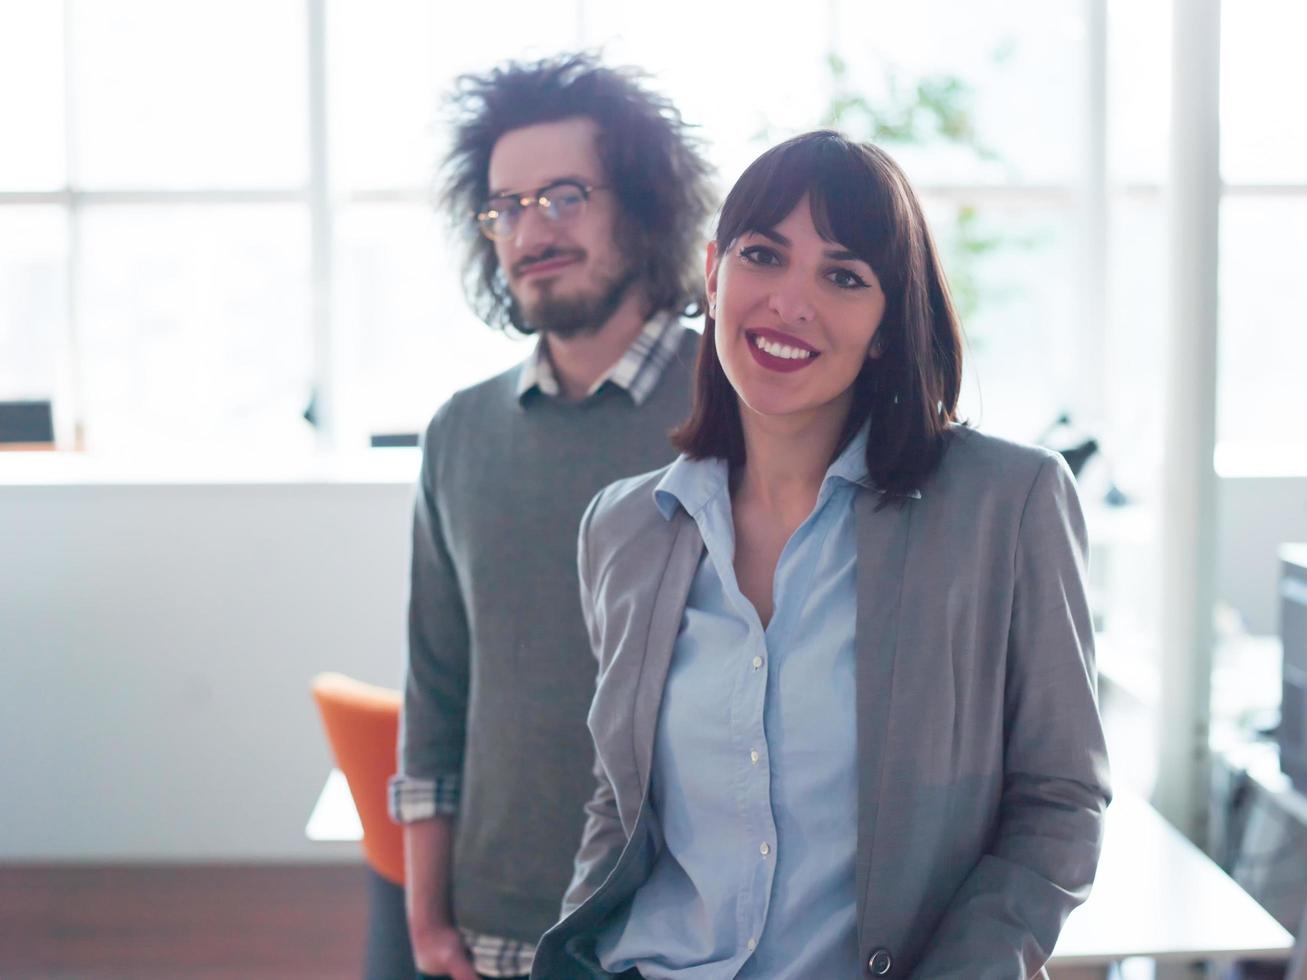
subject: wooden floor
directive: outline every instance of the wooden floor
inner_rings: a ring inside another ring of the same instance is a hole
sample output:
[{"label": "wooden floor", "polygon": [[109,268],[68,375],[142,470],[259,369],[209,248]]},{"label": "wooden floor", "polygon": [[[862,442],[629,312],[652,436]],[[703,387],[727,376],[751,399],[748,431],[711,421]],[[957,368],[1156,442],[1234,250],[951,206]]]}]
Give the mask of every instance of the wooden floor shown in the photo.
[{"label": "wooden floor", "polygon": [[368,898],[364,866],[282,865],[191,865],[183,866],[0,866],[0,977],[4,980],[291,980],[357,980],[362,974]]}]

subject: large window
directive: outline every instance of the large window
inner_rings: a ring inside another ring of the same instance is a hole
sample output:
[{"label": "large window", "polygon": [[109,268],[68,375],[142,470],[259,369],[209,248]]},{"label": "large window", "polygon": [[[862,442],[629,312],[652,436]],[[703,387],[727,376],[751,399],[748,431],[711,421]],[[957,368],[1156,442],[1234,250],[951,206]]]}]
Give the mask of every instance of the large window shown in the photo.
[{"label": "large window", "polygon": [[[0,399],[53,398],[62,443],[103,453],[294,452],[363,447],[374,434],[416,431],[450,392],[510,365],[529,348],[473,321],[463,301],[446,227],[432,209],[433,169],[442,149],[441,98],[459,72],[574,47],[601,47],[611,62],[641,64],[701,130],[725,187],[767,143],[833,118],[852,132],[872,136],[867,108],[884,120],[916,113],[911,138],[887,142],[921,189],[966,314],[970,359],[964,414],[993,432],[1033,439],[1062,411],[1105,444],[1113,481],[1145,497],[1161,443],[1159,385],[1165,354],[1165,200],[1169,3],[1161,0],[1047,2],[821,0],[797,12],[792,3],[590,3],[498,3],[491,18],[420,0],[235,0],[222,4],[188,0],[6,0],[0,21]],[[1227,448],[1307,453],[1300,424],[1307,280],[1296,269],[1307,247],[1307,137],[1292,99],[1307,83],[1296,46],[1307,33],[1307,12],[1289,0],[1225,4],[1223,85],[1224,175],[1220,437]]]},{"label": "large window", "polygon": [[1307,5],[1289,0],[1255,0],[1248,3],[1223,3],[1221,113],[1224,196],[1221,214],[1220,291],[1221,328],[1218,433],[1230,471],[1240,472],[1272,471],[1296,459],[1299,475],[1307,468],[1307,437],[1302,423],[1307,404],[1307,278],[1302,271],[1307,255],[1307,127],[1302,120],[1302,93],[1307,90],[1307,65],[1300,53],[1307,36]]}]

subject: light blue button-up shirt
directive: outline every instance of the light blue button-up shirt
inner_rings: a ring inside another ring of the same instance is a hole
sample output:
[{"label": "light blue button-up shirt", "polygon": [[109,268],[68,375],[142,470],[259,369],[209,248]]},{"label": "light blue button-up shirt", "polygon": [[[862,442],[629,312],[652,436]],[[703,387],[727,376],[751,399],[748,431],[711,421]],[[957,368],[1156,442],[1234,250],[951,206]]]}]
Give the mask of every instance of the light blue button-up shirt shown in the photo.
[{"label": "light blue button-up shirt", "polygon": [[649,980],[718,980],[731,977],[782,980],[858,976],[855,880],[857,805],[854,648],[856,539],[853,506],[857,484],[866,484],[865,427],[827,470],[813,511],[786,543],[775,571],[773,616],[765,631],[754,607],[741,593],[733,568],[734,536],[727,467],[722,460],[676,460],[655,490],[656,504],[669,520],[679,505],[697,522],[706,550],[691,587],[665,688],[655,739],[651,793],[666,843],[649,876],[626,908],[605,924],[596,942],[600,963],[612,973],[635,967]]}]

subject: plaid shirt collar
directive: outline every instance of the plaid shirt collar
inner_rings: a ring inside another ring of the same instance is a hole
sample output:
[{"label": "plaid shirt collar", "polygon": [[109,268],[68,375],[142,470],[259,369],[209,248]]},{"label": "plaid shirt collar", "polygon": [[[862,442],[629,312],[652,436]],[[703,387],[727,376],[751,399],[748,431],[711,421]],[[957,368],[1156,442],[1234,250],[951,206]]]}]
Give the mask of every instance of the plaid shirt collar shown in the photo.
[{"label": "plaid shirt collar", "polygon": [[[642,404],[655,387],[665,368],[677,352],[685,327],[675,315],[661,314],[647,321],[641,332],[614,365],[592,385],[585,397],[590,397],[608,382],[626,391],[636,405]],[[520,404],[533,390],[552,398],[559,397],[561,389],[548,355],[545,338],[541,337],[534,350],[521,367],[517,387],[517,396]]]}]

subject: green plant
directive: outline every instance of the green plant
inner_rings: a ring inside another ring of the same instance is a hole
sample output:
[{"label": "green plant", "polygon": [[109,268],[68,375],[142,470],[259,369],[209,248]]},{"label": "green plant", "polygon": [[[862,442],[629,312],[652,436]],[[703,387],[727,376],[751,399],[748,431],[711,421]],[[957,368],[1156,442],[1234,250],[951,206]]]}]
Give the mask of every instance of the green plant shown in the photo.
[{"label": "green plant", "polygon": [[[820,121],[823,126],[838,129],[854,138],[871,141],[892,151],[897,147],[947,146],[962,149],[977,159],[1007,167],[1007,162],[978,134],[974,112],[974,88],[961,78],[950,74],[932,74],[908,80],[894,67],[884,69],[885,96],[873,98],[857,87],[846,60],[831,52],[826,58],[832,97]],[[985,302],[996,298],[996,290],[981,285],[979,260],[1006,247],[1029,247],[1033,240],[988,232],[974,205],[960,202],[953,207],[951,227],[940,243],[956,307],[964,322],[970,321]],[[757,141],[771,144],[780,137],[766,126],[758,134]],[[994,51],[994,60],[1001,63],[1011,57],[1012,47],[1005,45]],[[970,342],[978,345],[982,339],[971,333]]]},{"label": "green plant", "polygon": [[957,76],[943,74],[926,76],[906,84],[897,69],[887,68],[885,75],[887,94],[883,101],[873,102],[863,93],[854,89],[846,61],[837,54],[829,53],[826,62],[832,85],[832,97],[821,123],[875,143],[906,145],[953,144],[971,150],[981,159],[999,161],[999,156],[978,138],[971,106],[974,93],[970,85]]}]

